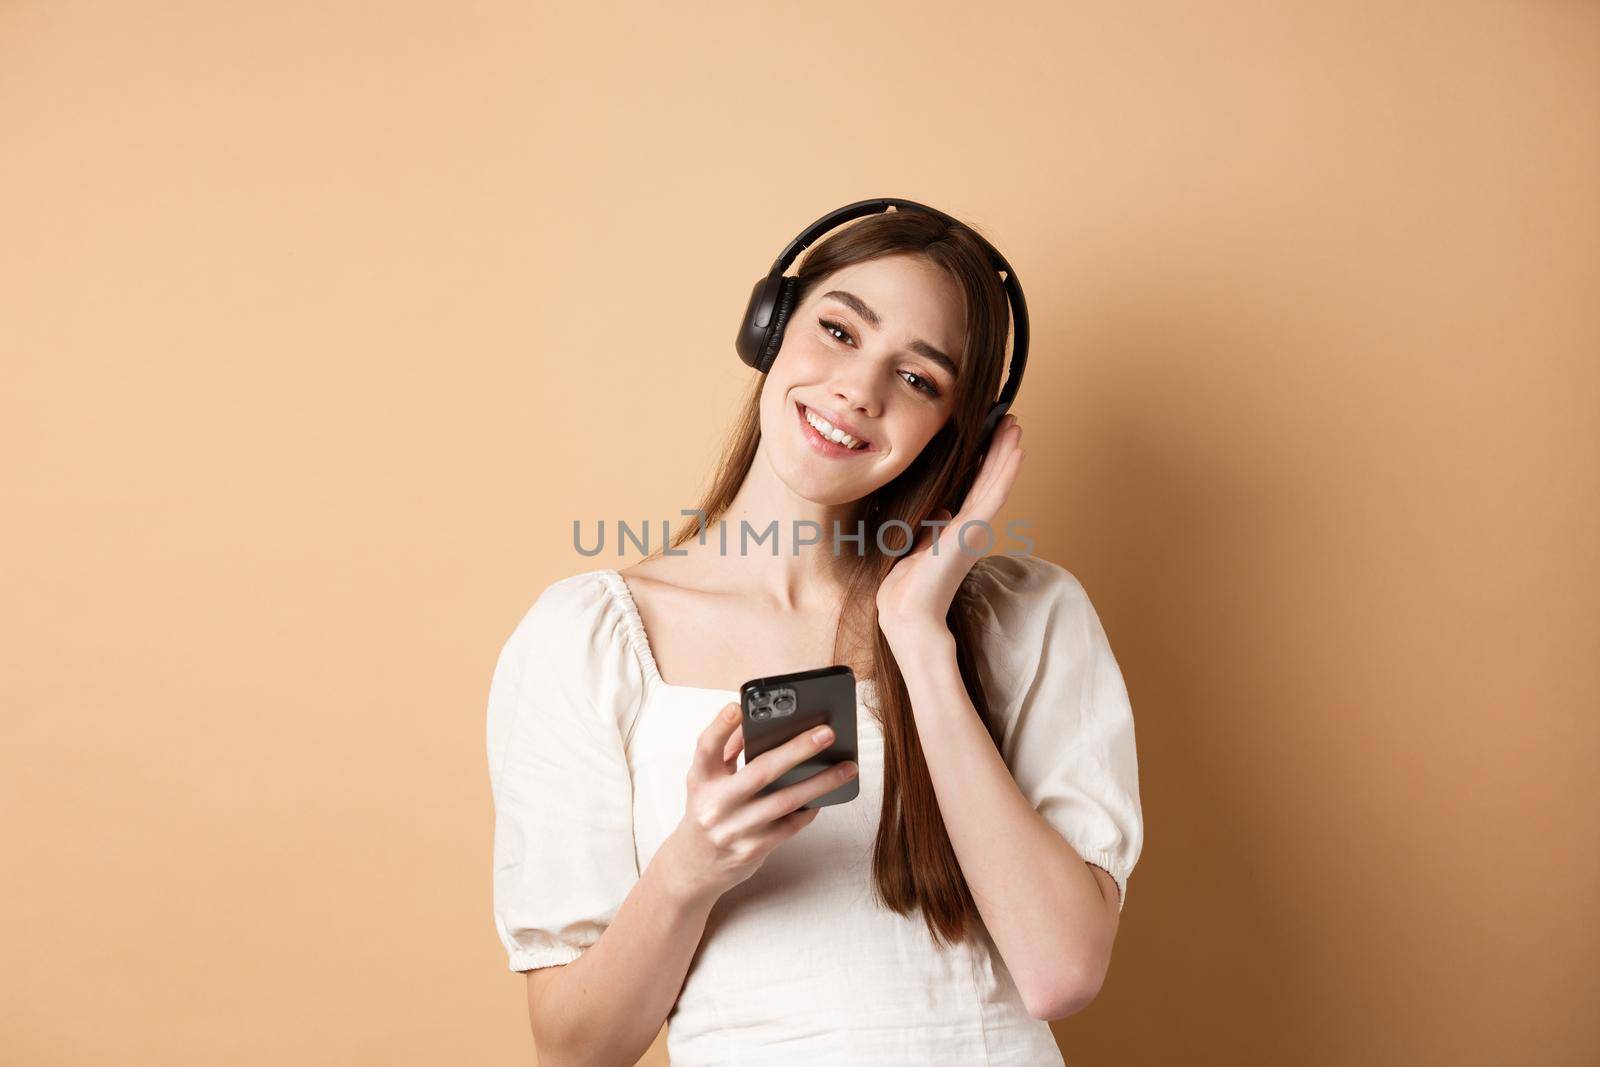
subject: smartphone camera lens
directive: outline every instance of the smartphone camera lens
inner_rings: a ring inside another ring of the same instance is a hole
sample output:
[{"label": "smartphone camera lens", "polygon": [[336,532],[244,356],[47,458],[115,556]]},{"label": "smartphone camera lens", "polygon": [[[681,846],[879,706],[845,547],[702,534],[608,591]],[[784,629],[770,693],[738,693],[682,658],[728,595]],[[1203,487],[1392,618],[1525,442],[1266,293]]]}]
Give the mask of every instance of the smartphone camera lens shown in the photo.
[{"label": "smartphone camera lens", "polygon": [[792,691],[784,691],[776,696],[773,701],[773,708],[779,715],[791,714],[795,708],[795,697]]}]

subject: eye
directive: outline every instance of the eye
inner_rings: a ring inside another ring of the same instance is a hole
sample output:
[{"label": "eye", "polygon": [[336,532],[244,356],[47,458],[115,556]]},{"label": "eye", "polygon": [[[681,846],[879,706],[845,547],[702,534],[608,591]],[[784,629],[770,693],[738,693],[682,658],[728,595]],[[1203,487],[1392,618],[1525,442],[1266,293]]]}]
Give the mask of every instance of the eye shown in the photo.
[{"label": "eye", "polygon": [[844,339],[849,340],[853,343],[853,339],[849,333],[848,329],[841,324],[827,319],[819,319],[819,325],[832,336],[833,331],[838,331],[846,336]]},{"label": "eye", "polygon": [[[910,371],[904,371],[900,374],[908,376],[915,381],[907,381],[913,387],[923,392],[930,397],[937,397],[941,394],[931,380]],[[836,340],[841,339],[835,336],[835,332],[845,335],[843,339],[849,341],[853,346],[854,340],[847,327],[835,321],[826,319],[819,319],[818,324]]]}]

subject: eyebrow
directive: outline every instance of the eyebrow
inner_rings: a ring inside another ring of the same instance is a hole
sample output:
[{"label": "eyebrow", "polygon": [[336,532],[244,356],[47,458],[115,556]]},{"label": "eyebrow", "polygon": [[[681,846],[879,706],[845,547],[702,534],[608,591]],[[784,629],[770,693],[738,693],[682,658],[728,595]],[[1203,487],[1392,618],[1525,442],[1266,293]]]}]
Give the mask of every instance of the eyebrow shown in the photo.
[{"label": "eyebrow", "polygon": [[[877,313],[856,295],[843,290],[831,290],[823,294],[823,298],[831,298],[845,304],[875,329],[881,327],[881,321]],[[917,339],[912,341],[908,347],[941,367],[954,379],[959,379],[959,367],[947,354],[924,340]]]}]

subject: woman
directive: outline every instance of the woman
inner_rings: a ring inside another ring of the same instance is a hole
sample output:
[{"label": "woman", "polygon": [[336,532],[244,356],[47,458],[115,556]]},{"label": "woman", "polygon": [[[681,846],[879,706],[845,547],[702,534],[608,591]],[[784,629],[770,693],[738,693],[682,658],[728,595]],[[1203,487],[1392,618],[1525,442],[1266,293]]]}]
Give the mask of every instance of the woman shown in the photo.
[{"label": "woman", "polygon": [[[754,385],[699,515],[661,551],[624,570],[595,569],[550,584],[506,641],[491,684],[488,744],[495,809],[495,919],[513,970],[527,972],[529,1016],[542,1063],[634,1063],[666,1023],[674,1067],[704,1064],[1061,1064],[1048,1022],[1085,1006],[1100,988],[1143,833],[1131,712],[1121,674],[1083,586],[1054,562],[986,551],[976,519],[991,525],[1018,474],[1021,426],[1008,414],[986,447],[977,434],[1002,378],[1008,313],[1005,291],[977,234],[943,214],[901,210],[856,221],[809,248],[775,360]],[[745,679],[848,663],[858,678],[859,797],[846,804],[797,811],[857,769],[842,765],[762,798],[755,792],[829,743],[803,735],[741,766],[738,688]],[[758,534],[776,519],[779,541],[738,552],[741,523]],[[908,553],[903,540],[894,519],[921,533]]]}]

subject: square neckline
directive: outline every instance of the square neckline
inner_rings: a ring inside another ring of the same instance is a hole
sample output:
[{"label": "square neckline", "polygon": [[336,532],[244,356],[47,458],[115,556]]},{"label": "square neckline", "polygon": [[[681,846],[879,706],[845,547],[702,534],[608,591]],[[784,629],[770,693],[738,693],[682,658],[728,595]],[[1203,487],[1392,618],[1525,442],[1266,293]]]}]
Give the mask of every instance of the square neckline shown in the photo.
[{"label": "square neckline", "polygon": [[[690,692],[711,693],[739,698],[740,690],[677,684],[667,682],[662,676],[635,600],[626,580],[617,568],[602,568],[595,572],[601,577],[609,592],[622,611],[630,640],[648,682],[663,689]],[[857,678],[856,683],[857,700],[870,706],[876,707],[876,689],[874,680]]]}]

